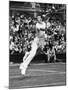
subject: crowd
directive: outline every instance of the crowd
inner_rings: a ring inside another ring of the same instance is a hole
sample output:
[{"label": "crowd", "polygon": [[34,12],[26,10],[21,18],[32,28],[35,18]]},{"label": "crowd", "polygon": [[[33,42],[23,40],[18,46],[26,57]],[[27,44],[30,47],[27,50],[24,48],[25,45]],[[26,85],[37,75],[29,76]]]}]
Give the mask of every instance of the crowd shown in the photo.
[{"label": "crowd", "polygon": [[[31,47],[31,43],[34,38],[36,35],[36,27],[37,19],[32,17],[20,14],[21,15],[18,15],[14,16],[16,15],[11,15],[9,18],[9,35],[10,33],[9,38],[9,47],[10,53],[11,55],[15,53],[16,52],[20,53],[24,53],[28,50],[26,49],[30,49]],[[49,18],[47,20],[42,14],[42,18],[47,25],[47,29],[46,31],[47,35],[48,35],[52,36],[46,40],[47,44],[45,47],[48,47],[50,43],[51,44],[55,47],[57,53],[65,53],[66,51],[66,27],[65,23],[63,26],[62,23],[58,20],[53,20]],[[56,34],[53,35],[54,31]]]},{"label": "crowd", "polygon": [[18,16],[14,17],[16,16],[10,16],[10,21],[9,25],[10,33],[10,47],[11,53],[15,51],[19,52],[20,54],[23,50],[24,53],[27,48],[27,45],[29,47],[31,39],[32,41],[35,36],[35,23],[36,23],[34,19],[33,21],[31,17],[28,17],[28,19],[22,15],[20,17]]}]

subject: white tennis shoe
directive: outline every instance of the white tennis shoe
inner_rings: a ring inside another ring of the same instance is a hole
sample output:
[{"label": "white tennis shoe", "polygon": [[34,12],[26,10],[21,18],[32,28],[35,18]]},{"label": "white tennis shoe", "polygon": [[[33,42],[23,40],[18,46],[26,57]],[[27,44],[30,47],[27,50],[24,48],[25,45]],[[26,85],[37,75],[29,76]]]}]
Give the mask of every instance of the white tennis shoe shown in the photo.
[{"label": "white tennis shoe", "polygon": [[25,76],[26,70],[26,68],[22,62],[19,68],[21,70],[21,74]]},{"label": "white tennis shoe", "polygon": [[24,69],[21,69],[21,74],[25,76],[26,69],[22,68]]}]

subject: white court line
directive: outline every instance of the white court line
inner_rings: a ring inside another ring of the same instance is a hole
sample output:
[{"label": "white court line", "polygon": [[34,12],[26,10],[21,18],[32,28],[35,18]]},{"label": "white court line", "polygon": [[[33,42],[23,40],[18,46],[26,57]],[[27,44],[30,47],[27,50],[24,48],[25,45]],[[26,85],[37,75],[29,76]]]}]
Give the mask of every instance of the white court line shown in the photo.
[{"label": "white court line", "polygon": [[45,72],[49,72],[53,73],[51,72],[56,73],[54,72],[61,74],[67,73],[65,72],[56,71],[52,70],[54,71],[50,70],[46,70],[36,69],[30,69],[27,71],[36,71]]},{"label": "white court line", "polygon": [[35,87],[33,88],[38,87],[42,87],[55,85],[66,85],[66,83],[64,82],[56,82],[58,83],[54,83],[44,84],[37,85],[29,86],[20,86],[21,90],[23,88],[32,88]]},{"label": "white court line", "polygon": [[41,76],[49,75],[60,74],[65,74],[67,72],[54,72],[52,73],[47,73],[44,75],[41,73],[43,75],[31,75],[27,76],[29,75],[22,76],[24,75],[13,76],[9,76],[9,79],[19,78],[22,77],[22,78],[27,77],[37,76]]},{"label": "white court line", "polygon": [[[62,64],[67,64],[65,63],[61,63],[63,62],[59,63],[43,63],[31,64],[29,65],[47,65],[52,64],[50,65],[54,64],[53,65],[59,64],[57,65]],[[9,64],[9,66],[19,66],[21,64]]]},{"label": "white court line", "polygon": [[52,65],[53,64],[54,65],[59,64],[57,65],[62,64],[67,64],[65,63],[40,63],[38,64],[30,64],[33,65]]}]

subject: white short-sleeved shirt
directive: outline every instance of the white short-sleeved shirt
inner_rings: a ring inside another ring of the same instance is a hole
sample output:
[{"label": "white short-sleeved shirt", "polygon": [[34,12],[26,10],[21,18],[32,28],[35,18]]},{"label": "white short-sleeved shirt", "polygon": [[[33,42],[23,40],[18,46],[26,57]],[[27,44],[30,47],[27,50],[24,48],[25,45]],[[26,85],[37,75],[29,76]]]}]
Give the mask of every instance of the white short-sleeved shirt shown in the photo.
[{"label": "white short-sleeved shirt", "polygon": [[[45,32],[46,26],[45,22],[40,22],[42,23],[37,23],[36,25],[36,29],[40,30],[39,31],[37,34],[37,36],[41,38],[45,37],[46,38]],[[43,31],[40,29],[45,29]]]},{"label": "white short-sleeved shirt", "polygon": [[36,26],[37,29],[45,29],[46,25],[45,22],[41,22],[43,23],[37,23]]}]

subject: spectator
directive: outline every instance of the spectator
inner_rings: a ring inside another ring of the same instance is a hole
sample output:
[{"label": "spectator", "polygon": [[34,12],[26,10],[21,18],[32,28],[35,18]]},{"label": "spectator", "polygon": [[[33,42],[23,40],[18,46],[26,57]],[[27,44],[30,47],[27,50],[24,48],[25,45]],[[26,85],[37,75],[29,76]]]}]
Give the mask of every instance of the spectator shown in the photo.
[{"label": "spectator", "polygon": [[[33,40],[36,35],[36,27],[37,19],[29,16],[28,19],[25,15],[21,14],[23,15],[19,15],[15,16],[15,15],[10,16],[9,20],[10,20],[9,24],[10,34],[10,51],[13,51],[12,55],[15,51],[16,51],[20,53],[23,51],[25,54],[25,49],[26,51],[29,46],[29,43]],[[63,49],[65,49],[66,42],[65,39],[65,33],[66,33],[65,29],[65,25],[63,26],[59,20],[55,20],[51,19],[48,17],[47,21],[46,19],[47,24],[47,28],[46,32],[49,36],[50,34],[51,39],[51,41],[52,41],[54,46],[57,48],[57,52],[58,52],[58,48],[61,48],[63,46],[62,50]],[[47,40],[47,45],[50,45],[48,44],[50,40],[50,38],[48,39]],[[53,36],[51,36],[54,32],[55,34],[55,32],[57,33]],[[49,9],[51,12],[50,6]],[[47,7],[47,11],[48,13],[48,9]],[[43,19],[44,21],[46,20],[44,19]],[[59,44],[56,44],[57,43]]]}]

